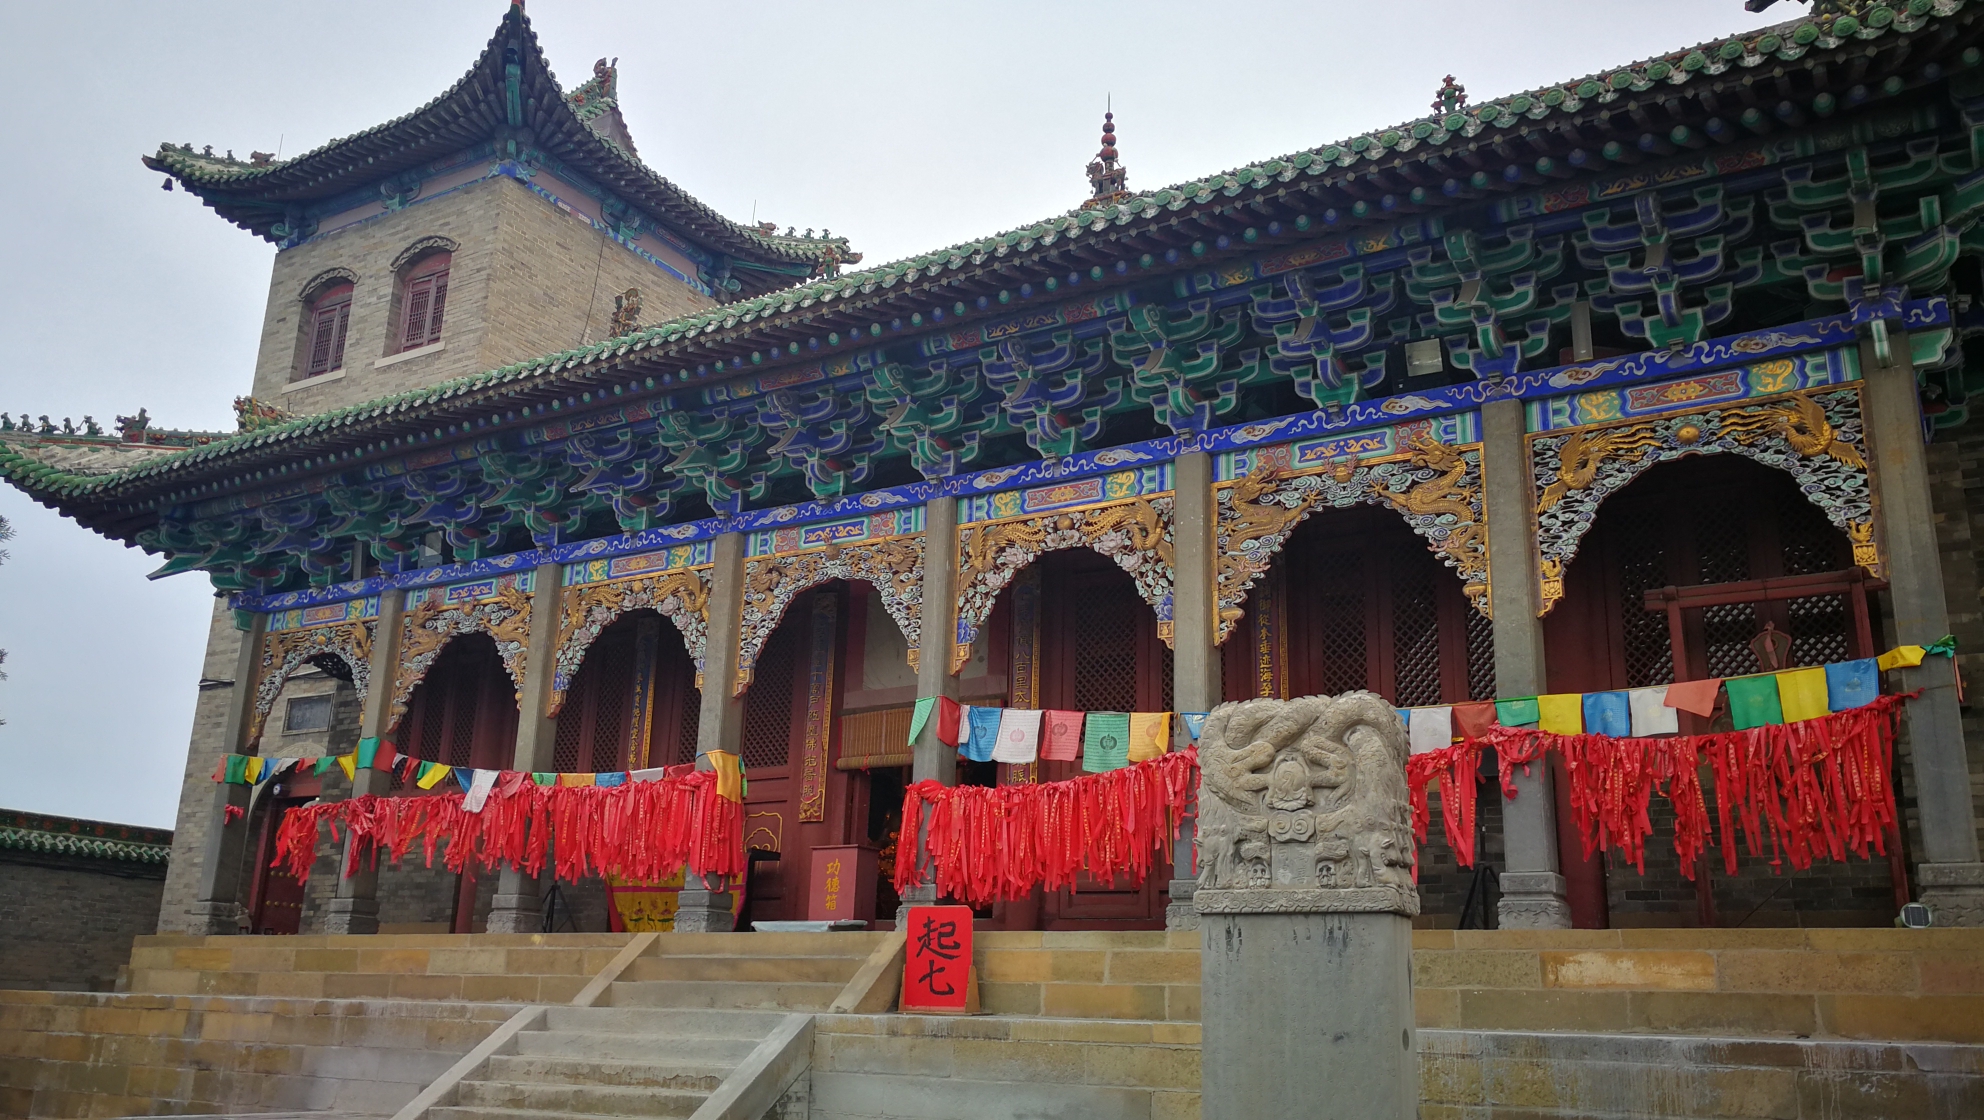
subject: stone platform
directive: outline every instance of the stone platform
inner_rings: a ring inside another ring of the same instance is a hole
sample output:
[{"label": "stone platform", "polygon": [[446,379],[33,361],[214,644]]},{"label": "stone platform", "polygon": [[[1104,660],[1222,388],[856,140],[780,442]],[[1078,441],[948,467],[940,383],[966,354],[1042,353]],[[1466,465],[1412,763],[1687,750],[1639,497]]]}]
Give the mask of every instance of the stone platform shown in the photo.
[{"label": "stone platform", "polygon": [[[434,1120],[624,1114],[631,1097],[689,1115],[707,1099],[745,1088],[821,1120],[1051,1113],[1156,1120],[1198,1115],[1198,935],[1155,932],[979,933],[975,958],[987,1015],[962,1019],[889,1014],[901,963],[885,934],[739,934],[142,938],[133,950],[130,993],[0,992],[0,1117],[296,1113],[390,1116],[439,1083],[447,1088],[415,1111]],[[1420,931],[1413,937],[1423,1116],[1440,1120],[1558,1116],[1735,1117],[1984,1116],[1984,930]],[[735,1023],[707,1046],[685,1049],[662,1024],[707,1012]],[[616,1092],[615,1079],[634,1087],[657,1079],[670,1094]],[[752,1058],[778,1037],[780,1064]]]}]

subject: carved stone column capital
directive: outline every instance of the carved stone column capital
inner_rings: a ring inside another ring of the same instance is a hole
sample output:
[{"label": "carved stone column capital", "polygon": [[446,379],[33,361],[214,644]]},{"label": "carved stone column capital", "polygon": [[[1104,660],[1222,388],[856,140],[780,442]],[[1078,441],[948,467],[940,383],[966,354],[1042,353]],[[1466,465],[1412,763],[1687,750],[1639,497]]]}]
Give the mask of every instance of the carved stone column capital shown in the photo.
[{"label": "carved stone column capital", "polygon": [[1931,909],[1935,927],[1984,927],[1984,863],[1923,863],[1916,868],[1921,901]]}]

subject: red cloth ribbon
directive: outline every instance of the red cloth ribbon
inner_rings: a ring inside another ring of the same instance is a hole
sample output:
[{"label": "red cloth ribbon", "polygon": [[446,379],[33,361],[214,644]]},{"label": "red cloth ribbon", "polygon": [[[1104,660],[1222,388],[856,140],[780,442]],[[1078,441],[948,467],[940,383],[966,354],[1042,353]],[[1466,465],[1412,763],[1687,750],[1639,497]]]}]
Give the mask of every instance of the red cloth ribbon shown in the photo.
[{"label": "red cloth ribbon", "polygon": [[697,875],[736,875],[743,871],[742,805],[717,795],[715,772],[692,772],[678,776],[611,787],[538,787],[528,779],[500,782],[480,813],[465,811],[461,792],[411,797],[367,796],[300,807],[285,814],[276,839],[274,867],[285,868],[300,881],[307,881],[315,856],[319,827],[328,826],[334,843],[347,831],[354,842],[342,874],[349,876],[363,866],[376,866],[381,851],[396,864],[418,843],[429,868],[442,844],[442,866],[457,873],[472,866],[485,871],[506,865],[534,877],[548,864],[565,880],[606,874],[648,880],[668,878],[685,865]]},{"label": "red cloth ribbon", "polygon": [[[932,878],[941,896],[978,906],[997,900],[1023,898],[1037,885],[1052,890],[1073,886],[1082,872],[1099,880],[1141,884],[1153,868],[1164,867],[1170,847],[1182,827],[1198,781],[1195,747],[1120,769],[1059,782],[994,787],[945,785],[929,779],[906,789],[902,818],[905,834],[895,870],[898,893]],[[928,808],[928,822],[921,853],[914,833]]]}]

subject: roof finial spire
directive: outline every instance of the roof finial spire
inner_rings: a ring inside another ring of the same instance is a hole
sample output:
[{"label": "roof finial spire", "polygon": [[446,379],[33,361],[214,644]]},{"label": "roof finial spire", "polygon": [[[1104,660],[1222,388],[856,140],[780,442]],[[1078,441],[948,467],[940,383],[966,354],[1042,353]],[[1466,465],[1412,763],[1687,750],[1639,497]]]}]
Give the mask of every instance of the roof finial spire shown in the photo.
[{"label": "roof finial spire", "polygon": [[1084,204],[1084,208],[1104,205],[1128,194],[1126,187],[1127,170],[1119,164],[1113,115],[1113,96],[1106,103],[1105,119],[1100,142],[1101,146],[1096,158],[1088,165],[1087,174],[1092,186],[1092,197]]}]

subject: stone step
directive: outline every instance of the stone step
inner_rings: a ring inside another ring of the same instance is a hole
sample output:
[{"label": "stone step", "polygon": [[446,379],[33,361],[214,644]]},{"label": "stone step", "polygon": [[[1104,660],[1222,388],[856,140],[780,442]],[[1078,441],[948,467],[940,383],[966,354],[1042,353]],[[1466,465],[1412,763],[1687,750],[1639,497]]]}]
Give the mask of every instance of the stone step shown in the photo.
[{"label": "stone step", "polygon": [[867,958],[860,956],[694,956],[690,955],[650,956],[637,959],[621,974],[620,982],[665,981],[739,981],[785,983],[831,983],[843,986]]},{"label": "stone step", "polygon": [[744,1009],[826,1010],[844,986],[838,983],[786,983],[675,981],[646,981],[613,984],[606,998],[611,1007]]},{"label": "stone step", "polygon": [[423,1120],[597,1120],[597,1114],[483,1106],[456,1105],[431,1107],[423,1116]]},{"label": "stone step", "polygon": [[596,1059],[609,1061],[706,1063],[732,1069],[752,1052],[760,1040],[753,1038],[700,1038],[678,1035],[661,1036],[635,1033],[604,1033],[561,1031],[525,1031],[515,1037],[517,1055],[556,1059]]},{"label": "stone step", "polygon": [[565,1113],[592,1116],[647,1117],[686,1117],[692,1115],[707,1097],[707,1092],[645,1087],[610,1087],[586,1085],[560,1085],[477,1080],[460,1083],[456,1097],[458,1107]]},{"label": "stone step", "polygon": [[889,935],[882,933],[854,932],[825,933],[662,933],[649,953],[656,956],[701,955],[803,955],[866,956]]},{"label": "stone step", "polygon": [[760,1040],[770,1034],[784,1019],[776,1010],[730,1010],[695,1007],[664,1009],[667,1005],[635,1004],[586,1008],[555,1006],[548,1009],[544,1026],[545,1030],[614,1034],[660,1035],[682,1037]]},{"label": "stone step", "polygon": [[499,1082],[599,1086],[643,1086],[707,1093],[714,1091],[735,1067],[737,1062],[683,1059],[672,1053],[653,1053],[641,1059],[626,1059],[593,1053],[582,1056],[531,1054],[493,1055],[480,1075],[483,1079]]}]

